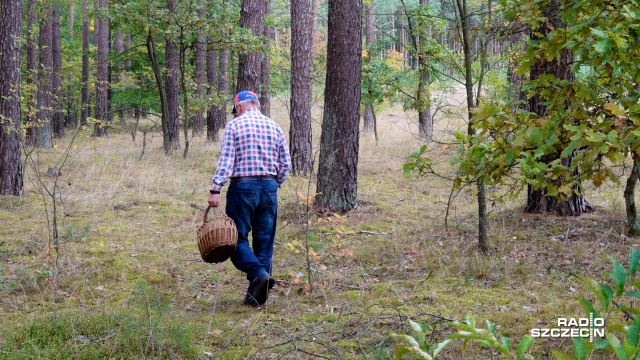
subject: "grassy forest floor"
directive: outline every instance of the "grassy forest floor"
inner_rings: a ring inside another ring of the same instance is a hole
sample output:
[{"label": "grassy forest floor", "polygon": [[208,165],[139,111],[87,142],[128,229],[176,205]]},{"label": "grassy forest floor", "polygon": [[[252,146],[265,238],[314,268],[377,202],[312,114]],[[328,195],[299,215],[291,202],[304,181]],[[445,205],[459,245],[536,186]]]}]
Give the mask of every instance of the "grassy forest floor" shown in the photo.
[{"label": "grassy forest floor", "polygon": [[[43,194],[39,180],[51,190],[54,178],[44,174],[63,157],[69,140],[57,141],[55,149],[32,154],[26,164],[25,195],[21,198],[0,197],[0,359],[102,359],[106,358],[191,359],[312,359],[380,359],[392,357],[394,342],[390,333],[410,333],[407,318],[432,326],[434,341],[450,333],[443,321],[463,318],[470,313],[478,320],[490,319],[499,326],[500,333],[517,341],[534,327],[552,326],[558,317],[582,316],[578,299],[590,293],[572,274],[604,279],[612,256],[625,264],[629,248],[639,241],[626,236],[621,186],[608,183],[597,189],[588,187],[586,197],[597,211],[580,217],[565,218],[522,214],[523,195],[491,206],[489,217],[489,255],[477,253],[475,197],[467,188],[455,195],[446,227],[443,222],[452,182],[434,177],[403,176],[402,167],[408,153],[421,147],[412,118],[395,106],[378,115],[379,143],[369,133],[361,136],[358,181],[359,208],[347,214],[321,218],[306,211],[306,201],[316,189],[307,179],[289,179],[280,193],[279,223],[274,260],[274,276],[278,281],[265,307],[253,308],[241,305],[247,281],[228,261],[217,265],[202,263],[197,249],[195,232],[201,222],[220,145],[193,138],[189,157],[163,155],[161,136],[149,133],[145,153],[140,161],[142,134],[134,142],[129,134],[114,127],[106,139],[91,138],[87,129],[75,139],[69,159],[62,168],[55,195],[58,212],[59,252],[52,252],[51,227],[51,197]],[[461,346],[451,346],[443,352],[441,359],[485,359],[498,357],[492,351],[478,347],[469,348],[463,356]],[[447,161],[454,149],[434,144],[430,150],[444,174],[453,171]],[[440,119],[436,134],[443,138],[457,125]],[[276,108],[271,114],[286,128],[287,116]],[[312,249],[309,253],[313,287],[309,289],[306,244]],[[536,352],[543,355],[550,342],[537,341]],[[553,346],[571,347],[568,339]]]}]

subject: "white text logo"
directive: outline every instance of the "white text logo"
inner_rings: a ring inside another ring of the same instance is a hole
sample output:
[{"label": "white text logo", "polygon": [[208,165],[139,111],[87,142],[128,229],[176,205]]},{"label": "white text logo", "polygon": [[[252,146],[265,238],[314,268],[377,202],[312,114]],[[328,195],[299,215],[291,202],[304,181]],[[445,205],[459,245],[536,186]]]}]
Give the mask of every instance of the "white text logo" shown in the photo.
[{"label": "white text logo", "polygon": [[594,342],[594,338],[600,338],[604,337],[604,318],[594,318],[591,312],[589,318],[558,318],[557,323],[558,328],[534,328],[530,330],[531,337],[544,338],[588,338],[590,342]]}]

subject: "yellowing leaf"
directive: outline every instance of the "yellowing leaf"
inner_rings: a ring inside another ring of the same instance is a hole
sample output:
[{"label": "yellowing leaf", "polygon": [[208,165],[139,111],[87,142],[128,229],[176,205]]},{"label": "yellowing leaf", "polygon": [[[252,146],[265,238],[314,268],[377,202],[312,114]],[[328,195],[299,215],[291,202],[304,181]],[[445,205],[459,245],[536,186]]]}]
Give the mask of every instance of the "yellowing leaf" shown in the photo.
[{"label": "yellowing leaf", "polygon": [[603,107],[610,112],[616,116],[620,116],[618,117],[625,115],[625,113],[624,109],[621,108],[616,105],[617,104],[611,103],[606,103]]}]

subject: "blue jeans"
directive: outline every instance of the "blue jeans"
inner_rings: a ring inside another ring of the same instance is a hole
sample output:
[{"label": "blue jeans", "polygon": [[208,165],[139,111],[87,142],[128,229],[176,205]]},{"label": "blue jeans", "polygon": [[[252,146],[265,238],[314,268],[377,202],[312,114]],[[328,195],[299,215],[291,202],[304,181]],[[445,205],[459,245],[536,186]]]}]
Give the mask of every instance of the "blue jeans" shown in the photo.
[{"label": "blue jeans", "polygon": [[[277,195],[278,185],[276,180],[241,180],[236,182],[231,182],[227,192],[226,213],[235,222],[238,233],[238,242],[235,252],[231,255],[231,260],[235,267],[247,274],[247,278],[250,282],[264,273],[272,274],[272,258],[276,228],[277,210]],[[252,248],[249,244],[248,235],[252,230]]]}]

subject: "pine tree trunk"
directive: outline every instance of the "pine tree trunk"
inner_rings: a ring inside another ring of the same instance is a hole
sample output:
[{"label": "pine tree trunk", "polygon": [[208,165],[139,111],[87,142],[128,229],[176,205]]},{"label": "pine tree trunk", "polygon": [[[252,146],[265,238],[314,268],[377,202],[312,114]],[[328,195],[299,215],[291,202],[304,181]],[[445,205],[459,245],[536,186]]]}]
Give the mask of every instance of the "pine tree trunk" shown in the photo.
[{"label": "pine tree trunk", "polygon": [[[127,51],[131,50],[131,34],[127,33],[124,37],[124,50]],[[130,57],[128,57],[124,64],[125,68],[129,69],[132,65],[132,61],[131,61]]]},{"label": "pine tree trunk", "polygon": [[87,118],[89,117],[90,101],[89,67],[89,43],[90,39],[89,24],[89,9],[88,0],[82,0],[82,69],[81,80],[82,84],[81,91],[81,117],[80,122],[81,126],[87,125]]},{"label": "pine tree trunk", "polygon": [[433,135],[433,119],[431,115],[430,102],[429,95],[430,97],[429,85],[429,76],[427,70],[427,65],[423,56],[419,56],[419,68],[420,78],[417,95],[418,111],[419,136],[424,139],[431,139]]},{"label": "pine tree trunk", "polygon": [[[123,63],[120,57],[124,52],[124,41],[123,34],[121,29],[116,29],[114,36],[114,45],[115,51],[118,56],[118,60],[115,61],[116,77],[118,84],[124,81],[124,74],[122,71]],[[124,104],[120,104],[117,110],[118,117],[120,121],[123,121],[125,116],[125,111],[121,108],[125,107],[129,107]]]},{"label": "pine tree trunk", "polygon": [[[216,94],[219,80],[217,69],[218,55],[219,52],[212,48],[207,51],[207,81],[209,89],[210,99]],[[207,112],[207,140],[211,142],[218,142],[219,140],[218,128],[216,121],[216,113],[218,106],[214,104],[211,104]]]},{"label": "pine tree trunk", "polygon": [[[417,103],[419,130],[420,137],[424,139],[432,139],[433,133],[433,119],[431,115],[430,91],[429,86],[430,82],[430,78],[428,70],[430,60],[426,50],[428,40],[426,34],[423,32],[428,29],[421,29],[422,32],[414,42],[418,45],[417,54],[418,58],[419,80],[417,99]],[[420,0],[420,5],[426,8],[429,4],[429,0]],[[411,34],[415,37],[418,34]]]},{"label": "pine tree trunk", "polygon": [[26,55],[27,83],[28,87],[26,93],[28,107],[26,118],[27,122],[26,137],[26,143],[30,146],[34,146],[36,137],[35,132],[35,125],[37,122],[37,104],[38,60],[37,7],[37,0],[28,0],[27,5]]},{"label": "pine tree trunk", "polygon": [[[229,54],[230,52],[227,48],[222,50],[218,51],[219,56],[218,65],[218,72],[217,93],[225,99],[227,98],[229,90]],[[217,137],[219,130],[225,127],[228,112],[225,105],[227,101],[223,101],[216,109],[214,119],[214,129]]]},{"label": "pine tree trunk", "polygon": [[[262,57],[261,64],[261,77],[260,96],[261,110],[266,116],[270,116],[271,103],[270,94],[270,53],[271,41],[274,35],[274,30],[272,26],[267,26],[263,24],[266,50]],[[271,0],[264,0],[264,12],[266,18],[271,15]]]},{"label": "pine tree trunk", "polygon": [[627,218],[628,230],[628,234],[632,236],[640,235],[640,219],[638,219],[637,210],[635,202],[635,188],[639,179],[640,165],[640,160],[637,154],[633,154],[633,166],[632,171],[627,180],[624,192],[625,206]]},{"label": "pine tree trunk", "polygon": [[102,13],[108,8],[108,0],[96,0],[96,7],[100,13],[96,15],[95,28],[95,40],[97,48],[96,71],[96,82],[95,86],[96,92],[96,96],[95,115],[97,122],[94,126],[94,136],[99,137],[106,137],[108,133],[108,123],[109,119],[108,112],[109,62],[108,54],[109,52],[109,30],[108,19],[106,15]]},{"label": "pine tree trunk", "polygon": [[[112,85],[113,80],[112,75],[112,62],[108,60],[107,65],[107,113],[108,125],[112,124],[113,122],[112,100],[113,96]],[[110,54],[111,52],[112,44],[111,40],[112,36],[111,29],[111,19],[107,18],[106,26],[108,30],[107,41],[107,53]],[[108,7],[108,1],[107,4]]]},{"label": "pine tree trunk", "polygon": [[37,89],[37,123],[34,130],[36,146],[47,149],[52,148],[52,136],[51,132],[52,128],[51,119],[52,114],[51,109],[52,99],[52,74],[53,62],[52,39],[52,5],[45,5],[43,13],[43,17],[40,22],[39,49],[39,70]]},{"label": "pine tree trunk", "polygon": [[62,111],[61,77],[60,75],[62,66],[61,47],[61,37],[60,10],[58,5],[53,5],[52,16],[52,48],[53,60],[52,83],[52,112],[53,132],[55,137],[59,138],[63,138],[65,134],[65,124],[64,115]]},{"label": "pine tree trunk", "polygon": [[161,67],[158,58],[158,52],[153,32],[150,28],[147,37],[147,50],[152,66],[157,85],[160,100],[162,119],[161,119],[163,138],[163,149],[168,156],[172,151],[171,142],[169,138],[169,133],[168,112],[169,114],[166,90],[161,71]]},{"label": "pine tree trunk", "polygon": [[292,166],[292,174],[303,176],[312,173],[312,138],[311,115],[312,89],[311,75],[312,19],[310,12],[310,0],[291,0],[291,88],[290,111],[290,130],[289,135]]},{"label": "pine tree trunk", "polygon": [[[262,68],[261,63],[262,54],[259,52],[253,52],[251,53],[243,53],[239,55],[238,71],[236,87],[236,93],[241,91],[248,90],[256,93],[260,93],[260,85]],[[254,36],[260,36],[264,34],[264,0],[242,0],[239,25],[243,28],[250,29]]]},{"label": "pine tree trunk", "polygon": [[507,71],[508,90],[507,94],[509,103],[514,111],[519,107],[520,107],[525,100],[525,96],[522,90],[522,84],[523,76],[516,73],[516,67],[517,69],[516,56],[510,55],[513,53],[521,53],[526,51],[523,39],[523,34],[524,30],[520,29],[516,29],[509,37],[508,45],[510,54],[508,58]]},{"label": "pine tree trunk", "polygon": [[[472,112],[475,106],[473,90],[473,56],[470,43],[471,39],[471,31],[467,9],[467,4],[466,0],[456,0],[456,5],[460,21],[464,55],[465,85],[468,116],[469,120],[468,122],[467,135],[474,135]],[[485,185],[479,180],[476,185],[477,191],[478,215],[478,247],[482,253],[488,253],[488,245],[487,243],[488,237],[486,213],[486,194]]]},{"label": "pine tree trunk", "polygon": [[[169,113],[168,116],[168,129],[169,133],[170,147],[174,150],[180,149],[180,142],[179,137],[180,133],[179,122],[179,72],[179,56],[178,47],[172,39],[166,39],[166,46],[165,54],[166,62],[166,79],[165,83]],[[175,0],[167,0],[167,8],[172,15],[175,8]]]},{"label": "pine tree trunk", "polygon": [[315,41],[317,30],[318,16],[318,12],[319,0],[311,0],[311,25],[310,23],[311,29],[311,44],[313,45]]},{"label": "pine tree trunk", "polygon": [[[77,118],[75,112],[74,97],[74,93],[72,77],[70,72],[67,77],[67,88],[65,100],[66,100],[66,108],[65,121],[64,119],[65,126],[71,126],[75,127],[77,124]],[[74,38],[75,10],[75,1],[71,1],[69,5],[69,13],[67,30],[68,32],[67,39],[69,43],[72,43]]]},{"label": "pine tree trunk", "polygon": [[357,206],[357,171],[359,143],[359,115],[361,92],[360,84],[362,52],[362,0],[329,1],[328,18],[327,65],[324,107],[318,175],[317,179],[316,204],[321,210],[340,211],[349,211]]},{"label": "pine tree trunk", "polygon": [[21,92],[21,48],[18,40],[22,35],[23,0],[3,0],[0,10],[0,80],[0,120],[0,178],[0,195],[19,196],[23,194],[23,168],[21,158],[21,139],[22,135],[21,124],[21,106],[20,102]]},{"label": "pine tree trunk", "polygon": [[[577,216],[592,210],[592,206],[582,197],[579,185],[575,188],[572,194],[564,199],[547,196],[547,189],[535,189],[530,185],[528,189],[527,203],[524,210],[527,213],[549,213],[562,216]],[[538,60],[532,65],[530,75],[531,81],[545,75],[552,75],[559,79],[573,81],[574,76],[571,70],[571,65],[573,60],[571,52],[567,49],[562,49],[560,58],[549,61],[543,58]],[[566,27],[559,16],[559,4],[558,0],[552,0],[543,10],[543,15],[548,20],[542,23],[541,27],[537,29],[533,36],[535,41],[540,36],[545,37],[551,30]],[[545,99],[538,94],[529,99],[529,110],[541,116],[546,116]],[[549,163],[559,158],[560,150],[555,154],[545,157],[545,161]],[[567,166],[571,163],[572,155],[562,160],[562,163]],[[558,179],[558,187],[564,179]]]},{"label": "pine tree trunk", "polygon": [[[374,30],[375,16],[373,9],[373,4],[369,4],[365,6],[365,21],[366,25],[365,30],[365,44],[369,46],[375,42],[375,34]],[[363,131],[367,133],[373,132],[374,128],[374,118],[375,118],[373,106],[372,104],[366,104],[365,107],[363,117]],[[370,59],[371,54],[367,55]]]},{"label": "pine tree trunk", "polygon": [[[202,33],[198,33],[198,40],[194,43],[195,71],[195,75],[197,87],[196,92],[196,97],[199,102],[203,102],[206,92],[207,84],[206,71],[206,62],[207,58],[206,53],[206,41],[205,37]],[[204,113],[201,106],[199,106],[194,115],[194,119],[192,131],[192,136],[200,136],[204,131]]]}]

